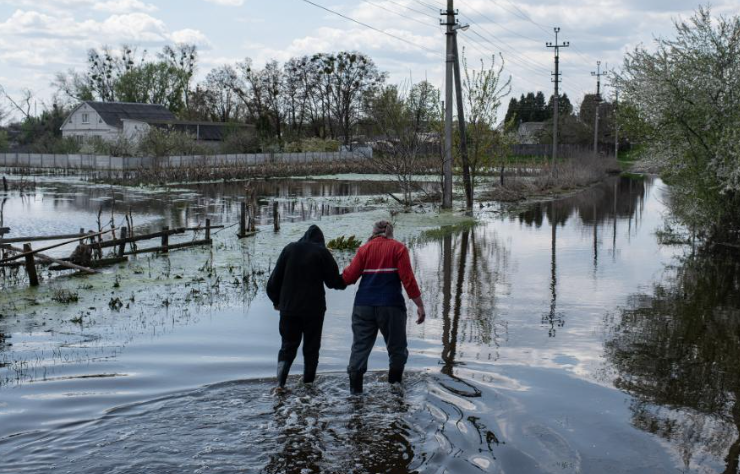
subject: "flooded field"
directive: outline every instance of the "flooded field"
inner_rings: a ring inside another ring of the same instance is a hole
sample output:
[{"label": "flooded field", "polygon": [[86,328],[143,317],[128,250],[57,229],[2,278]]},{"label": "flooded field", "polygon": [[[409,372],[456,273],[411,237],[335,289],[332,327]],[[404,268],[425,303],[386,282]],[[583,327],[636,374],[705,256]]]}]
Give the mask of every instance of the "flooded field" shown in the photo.
[{"label": "flooded field", "polygon": [[[378,344],[372,355],[365,397],[350,397],[345,371],[351,343],[350,314],[355,289],[328,293],[318,382],[307,388],[292,377],[287,395],[272,395],[278,345],[277,314],[264,294],[264,283],[281,248],[301,235],[310,222],[320,225],[328,238],[353,234],[364,237],[375,219],[390,217],[377,182],[323,180],[266,182],[260,190],[263,229],[255,238],[237,240],[234,227],[214,234],[214,246],[141,257],[92,277],[49,277],[35,290],[11,279],[0,294],[0,473],[172,473],[195,472],[340,473],[737,473],[740,450],[740,373],[740,265],[729,259],[710,259],[685,246],[659,246],[655,233],[665,221],[665,184],[653,179],[615,178],[576,195],[512,211],[493,205],[480,210],[475,221],[428,212],[394,213],[398,238],[407,242],[429,315],[424,326],[408,323],[410,357],[404,391],[390,389],[385,381],[386,350]],[[209,216],[215,224],[236,222],[241,185],[196,185],[166,190],[112,188],[62,181],[41,184],[29,195],[9,194],[4,203],[4,223],[17,235],[68,232],[92,225],[102,204],[109,219],[132,208],[139,226],[194,225]],[[277,235],[268,224],[272,198],[277,198],[286,221]],[[77,294],[78,301],[62,304],[53,298],[60,288]],[[340,265],[347,264],[352,254],[338,251]]]}]

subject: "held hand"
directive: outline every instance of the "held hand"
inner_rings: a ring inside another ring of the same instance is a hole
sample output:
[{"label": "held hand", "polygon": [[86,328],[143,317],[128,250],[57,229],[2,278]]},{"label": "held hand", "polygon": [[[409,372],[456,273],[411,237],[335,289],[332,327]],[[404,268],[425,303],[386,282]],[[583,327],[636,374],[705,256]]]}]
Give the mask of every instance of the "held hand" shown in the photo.
[{"label": "held hand", "polygon": [[418,307],[417,310],[418,318],[417,316],[416,324],[420,324],[424,323],[426,315],[423,307]]}]

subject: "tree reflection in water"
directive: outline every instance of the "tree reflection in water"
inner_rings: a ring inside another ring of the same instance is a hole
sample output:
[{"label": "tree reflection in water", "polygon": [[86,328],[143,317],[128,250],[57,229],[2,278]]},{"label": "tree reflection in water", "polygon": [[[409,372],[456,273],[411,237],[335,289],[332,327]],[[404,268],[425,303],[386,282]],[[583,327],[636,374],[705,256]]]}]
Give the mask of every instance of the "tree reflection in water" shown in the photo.
[{"label": "tree reflection in water", "polygon": [[622,310],[605,344],[607,356],[617,371],[615,385],[633,396],[632,413],[635,426],[672,442],[680,452],[686,467],[706,461],[705,456],[724,460],[724,474],[737,474],[740,445],[740,375],[738,368],[740,357],[740,261],[737,257],[697,255],[687,259],[679,268],[672,269],[671,276],[655,286],[651,294],[635,295],[629,308]]}]

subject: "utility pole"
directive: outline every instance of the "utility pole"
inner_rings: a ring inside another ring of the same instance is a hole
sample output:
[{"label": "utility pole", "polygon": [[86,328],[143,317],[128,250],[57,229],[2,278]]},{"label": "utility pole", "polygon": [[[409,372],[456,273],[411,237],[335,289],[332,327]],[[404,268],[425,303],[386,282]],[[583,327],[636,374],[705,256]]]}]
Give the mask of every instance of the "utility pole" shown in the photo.
[{"label": "utility pole", "polygon": [[443,165],[443,190],[442,209],[452,209],[452,143],[453,101],[453,70],[455,61],[454,48],[454,38],[455,14],[453,0],[447,0],[447,10],[440,13],[446,16],[446,59],[445,94],[445,155]]},{"label": "utility pole", "polygon": [[559,27],[554,27],[555,37],[555,43],[546,42],[546,47],[550,48],[554,48],[554,53],[555,71],[552,75],[554,84],[553,113],[553,139],[552,154],[551,175],[554,174],[557,156],[558,134],[559,99],[559,84],[561,81],[560,76],[562,75],[559,71],[559,51],[561,47],[569,47],[569,42],[565,42],[561,44],[558,43],[558,35],[560,31]]},{"label": "utility pole", "polygon": [[606,75],[606,73],[602,73],[600,67],[601,61],[597,61],[597,71],[590,74],[597,78],[597,89],[595,103],[595,111],[594,134],[594,157],[596,158],[598,155],[598,137],[599,115],[599,111],[601,99],[600,87],[601,81],[602,76]]}]

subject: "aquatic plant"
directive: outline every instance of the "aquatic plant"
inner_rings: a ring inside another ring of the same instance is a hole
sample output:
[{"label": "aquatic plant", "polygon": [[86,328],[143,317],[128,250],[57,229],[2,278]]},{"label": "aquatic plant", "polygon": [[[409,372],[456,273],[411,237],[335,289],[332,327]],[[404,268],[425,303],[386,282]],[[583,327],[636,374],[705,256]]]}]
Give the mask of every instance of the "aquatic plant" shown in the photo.
[{"label": "aquatic plant", "polygon": [[55,289],[51,297],[52,300],[59,303],[66,304],[75,303],[79,301],[79,293],[75,292],[65,289]]},{"label": "aquatic plant", "polygon": [[331,240],[327,244],[327,248],[334,250],[347,250],[354,251],[362,245],[362,240],[357,239],[355,235],[348,236],[350,237],[341,236]]}]

